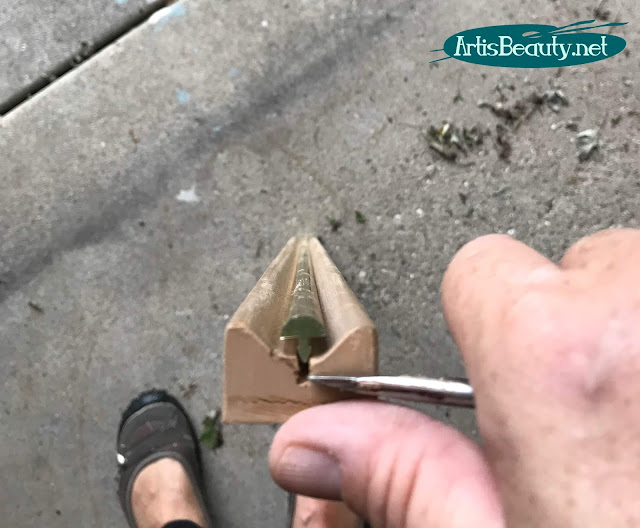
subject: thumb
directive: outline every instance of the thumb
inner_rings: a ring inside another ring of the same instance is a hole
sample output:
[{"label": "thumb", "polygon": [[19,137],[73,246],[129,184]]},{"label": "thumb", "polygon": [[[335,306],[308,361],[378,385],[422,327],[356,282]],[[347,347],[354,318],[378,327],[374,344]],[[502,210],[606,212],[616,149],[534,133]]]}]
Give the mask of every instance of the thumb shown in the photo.
[{"label": "thumb", "polygon": [[287,490],[304,495],[344,501],[357,513],[376,527],[411,528],[467,528],[472,525],[487,528],[504,528],[504,522],[496,489],[487,464],[478,447],[461,433],[411,409],[377,402],[351,401],[318,406],[299,413],[286,422],[276,435],[269,456],[270,470],[275,481]]}]

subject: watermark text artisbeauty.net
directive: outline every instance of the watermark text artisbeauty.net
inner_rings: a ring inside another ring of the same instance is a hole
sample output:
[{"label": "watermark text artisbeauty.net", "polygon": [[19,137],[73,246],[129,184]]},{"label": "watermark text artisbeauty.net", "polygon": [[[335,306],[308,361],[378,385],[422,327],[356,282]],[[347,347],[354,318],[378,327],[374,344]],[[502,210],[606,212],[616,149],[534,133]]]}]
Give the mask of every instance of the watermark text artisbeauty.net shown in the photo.
[{"label": "watermark text artisbeauty.net", "polygon": [[[464,30],[448,37],[441,48],[431,50],[432,53],[444,52],[445,56],[430,61],[430,63],[453,59],[472,64],[487,66],[521,68],[548,68],[580,65],[608,59],[622,52],[626,46],[624,38],[610,33],[611,29],[625,26],[627,22],[609,22],[600,24],[591,19],[576,22],[558,27],[550,24],[512,24],[481,27]],[[606,28],[612,28],[607,32],[594,32]]]},{"label": "watermark text artisbeauty.net", "polygon": [[520,57],[524,56],[535,57],[556,57],[558,61],[565,61],[569,56],[576,57],[608,57],[606,37],[602,35],[601,42],[588,44],[576,42],[563,43],[558,41],[557,36],[552,36],[551,42],[514,43],[514,39],[509,36],[502,35],[498,37],[498,42],[489,42],[477,34],[475,42],[466,42],[463,35],[457,35],[455,52],[453,57],[475,56],[486,57],[506,57],[513,56]]}]

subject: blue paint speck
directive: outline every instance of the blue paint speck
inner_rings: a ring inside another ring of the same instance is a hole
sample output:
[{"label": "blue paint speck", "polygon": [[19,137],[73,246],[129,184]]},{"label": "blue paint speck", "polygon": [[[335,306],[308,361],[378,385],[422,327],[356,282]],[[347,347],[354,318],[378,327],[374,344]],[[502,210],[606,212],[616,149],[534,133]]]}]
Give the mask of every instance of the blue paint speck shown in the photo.
[{"label": "blue paint speck", "polygon": [[184,104],[188,102],[190,98],[190,93],[187,91],[182,89],[178,89],[177,92],[177,99],[179,104]]},{"label": "blue paint speck", "polygon": [[213,128],[213,131],[217,133],[218,132],[222,129],[222,126],[220,125],[218,125]]},{"label": "blue paint speck", "polygon": [[194,53],[198,53],[199,51],[199,50],[198,46],[194,46],[193,51]]},{"label": "blue paint speck", "polygon": [[121,5],[122,5],[126,4],[128,0],[115,0],[116,4]]},{"label": "blue paint speck", "polygon": [[239,71],[237,68],[233,67],[231,67],[228,72],[228,76],[232,78],[238,76],[240,72]]},{"label": "blue paint speck", "polygon": [[154,30],[158,31],[164,27],[171,19],[183,16],[186,14],[186,10],[183,4],[179,3],[176,3],[168,7],[166,7],[155,13],[149,18],[149,22],[154,26]]}]

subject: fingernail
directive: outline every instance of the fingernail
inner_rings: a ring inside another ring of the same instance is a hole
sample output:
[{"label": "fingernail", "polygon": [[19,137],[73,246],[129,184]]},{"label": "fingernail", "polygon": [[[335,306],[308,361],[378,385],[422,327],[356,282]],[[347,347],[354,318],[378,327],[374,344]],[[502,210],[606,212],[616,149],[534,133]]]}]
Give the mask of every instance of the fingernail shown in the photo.
[{"label": "fingernail", "polygon": [[341,474],[339,464],[334,458],[323,452],[305,448],[292,446],[287,448],[276,464],[274,475],[278,483],[287,490],[303,495],[336,500],[341,498]]}]

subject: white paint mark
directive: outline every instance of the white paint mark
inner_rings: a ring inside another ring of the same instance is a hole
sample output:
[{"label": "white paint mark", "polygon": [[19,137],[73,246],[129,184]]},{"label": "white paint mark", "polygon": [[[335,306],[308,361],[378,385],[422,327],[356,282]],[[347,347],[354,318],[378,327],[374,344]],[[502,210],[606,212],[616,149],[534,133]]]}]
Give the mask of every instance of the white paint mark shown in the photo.
[{"label": "white paint mark", "polygon": [[200,201],[200,197],[196,193],[196,186],[194,183],[189,189],[181,190],[180,191],[176,198],[179,201],[187,203],[196,203]]},{"label": "white paint mark", "polygon": [[261,26],[264,28],[268,27],[269,26],[269,22],[266,20],[262,20],[261,22]]},{"label": "white paint mark", "polygon": [[424,212],[422,208],[417,208],[416,210],[416,214],[419,218],[423,218],[424,216]]},{"label": "white paint mark", "polygon": [[394,223],[398,225],[402,223],[402,215],[400,214],[396,214],[393,218]]},{"label": "white paint mark", "polygon": [[366,277],[366,272],[365,270],[361,270],[358,275],[359,278],[361,279],[365,279]]},{"label": "white paint mark", "polygon": [[186,309],[182,310],[177,310],[175,313],[176,316],[181,317],[187,317],[192,315],[193,314],[193,310],[189,309]]},{"label": "white paint mark", "polygon": [[173,18],[184,16],[186,12],[184,5],[180,3],[176,3],[157,11],[150,16],[148,22],[153,26],[155,31],[157,31],[161,29]]},{"label": "white paint mark", "polygon": [[510,236],[514,236],[516,232],[517,231],[513,228],[511,228],[507,230],[507,234]]}]

